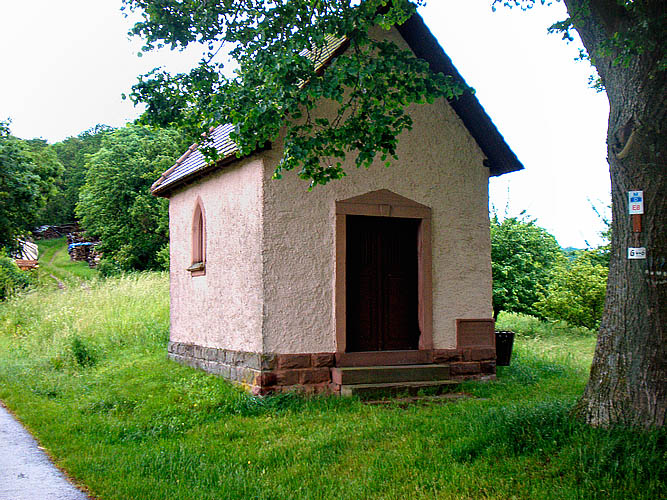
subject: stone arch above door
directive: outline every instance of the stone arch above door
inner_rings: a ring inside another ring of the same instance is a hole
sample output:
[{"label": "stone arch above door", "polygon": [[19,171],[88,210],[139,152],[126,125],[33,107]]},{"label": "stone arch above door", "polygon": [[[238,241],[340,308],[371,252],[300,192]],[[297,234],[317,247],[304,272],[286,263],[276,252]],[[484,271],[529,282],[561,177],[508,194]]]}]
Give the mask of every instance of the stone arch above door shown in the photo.
[{"label": "stone arch above door", "polygon": [[[336,202],[335,301],[336,354],[338,366],[348,364],[404,364],[426,362],[433,345],[432,288],[431,217],[431,208],[415,201],[388,190],[382,189]],[[420,220],[417,236],[418,280],[417,288],[418,298],[418,317],[420,334],[418,351],[347,352],[347,305],[346,301],[347,273],[347,216],[363,216],[408,218]]]}]

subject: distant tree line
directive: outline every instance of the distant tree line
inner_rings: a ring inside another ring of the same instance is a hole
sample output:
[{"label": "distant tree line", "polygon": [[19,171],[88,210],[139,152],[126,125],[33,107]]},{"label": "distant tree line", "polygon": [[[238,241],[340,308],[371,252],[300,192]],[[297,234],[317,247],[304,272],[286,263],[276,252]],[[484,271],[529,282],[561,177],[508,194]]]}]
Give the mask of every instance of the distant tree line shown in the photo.
[{"label": "distant tree line", "polygon": [[48,147],[45,142],[37,139],[27,141],[19,139],[11,135],[8,122],[0,122],[0,248],[11,250],[15,249],[17,238],[29,232],[44,216],[50,202],[57,197],[55,182],[62,176],[63,167],[53,150]]},{"label": "distant tree line", "polygon": [[44,223],[57,224],[72,222],[76,220],[75,208],[78,201],[80,190],[85,181],[89,157],[100,149],[103,138],[108,134],[114,131],[113,127],[98,124],[76,136],[68,138],[51,146],[63,166],[63,175],[58,179],[57,186],[59,197],[48,205],[48,210],[43,219]]},{"label": "distant tree line", "polygon": [[104,257],[100,268],[104,272],[159,269],[167,266],[168,224],[167,202],[150,195],[149,188],[153,181],[179,157],[188,144],[178,131],[131,125],[118,129],[103,125],[98,125],[75,136],[51,145],[41,139],[25,140],[12,136],[8,122],[0,122],[0,247],[5,255],[16,247],[17,239],[27,235],[39,225],[55,225],[77,221],[90,237],[101,239],[99,248]]}]

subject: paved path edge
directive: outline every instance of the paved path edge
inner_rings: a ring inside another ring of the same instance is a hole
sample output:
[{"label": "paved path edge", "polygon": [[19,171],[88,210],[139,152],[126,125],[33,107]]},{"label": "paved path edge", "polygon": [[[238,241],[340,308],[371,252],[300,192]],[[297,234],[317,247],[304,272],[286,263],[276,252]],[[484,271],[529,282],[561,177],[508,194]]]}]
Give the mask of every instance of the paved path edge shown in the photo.
[{"label": "paved path edge", "polygon": [[[20,449],[20,456],[15,456],[14,464],[10,464],[15,469],[27,467],[32,471],[37,467],[40,480],[46,480],[49,487],[53,484],[57,491],[48,493],[55,496],[47,497],[59,500],[95,500],[86,487],[73,480],[66,471],[59,467],[49,452],[38,440],[13,410],[0,399],[0,413],[6,413],[5,418],[0,418],[0,435],[10,432],[15,432],[14,437],[24,442],[20,443],[9,442],[8,445]],[[31,489],[25,491],[20,489],[13,492],[9,489],[4,491],[0,481],[0,500],[16,500],[39,498],[34,496],[35,491]]]}]

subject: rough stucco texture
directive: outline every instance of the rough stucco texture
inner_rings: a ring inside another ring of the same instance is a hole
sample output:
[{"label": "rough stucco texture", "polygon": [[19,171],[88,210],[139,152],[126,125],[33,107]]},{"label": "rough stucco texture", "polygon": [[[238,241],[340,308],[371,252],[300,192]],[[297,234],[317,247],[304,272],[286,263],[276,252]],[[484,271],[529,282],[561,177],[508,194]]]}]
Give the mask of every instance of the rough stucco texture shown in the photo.
[{"label": "rough stucco texture", "polygon": [[[210,347],[222,347],[241,351],[262,352],[262,255],[261,239],[263,166],[261,159],[254,158],[216,173],[170,197],[170,242],[171,341],[189,343]],[[194,210],[199,198],[204,208],[206,231],[206,275],[193,277],[187,269],[192,263],[192,229]]]},{"label": "rough stucco texture", "polygon": [[[433,290],[433,348],[456,349],[456,318],[488,318],[492,317],[490,249],[488,210],[488,169],[483,166],[483,153],[444,99],[430,105],[416,105],[410,109],[415,126],[399,138],[398,159],[389,169],[377,163],[367,170],[357,170],[349,159],[345,164],[347,178],[307,191],[308,184],[289,172],[279,182],[270,179],[281,154],[281,141],[274,142],[273,149],[256,155],[255,160],[228,167],[170,196],[171,258],[171,341],[244,351],[272,353],[312,353],[335,352],[335,202],[384,188],[432,208]],[[194,207],[199,195],[204,205],[207,230],[206,276],[192,278],[186,269],[191,263],[191,230]],[[404,46],[401,37],[394,30],[388,35]],[[326,116],[326,104],[318,110]]]},{"label": "rough stucco texture", "polygon": [[[410,112],[414,122],[413,130],[403,133],[399,140],[398,159],[389,169],[377,162],[369,170],[358,170],[349,159],[344,164],[347,174],[346,178],[307,191],[308,184],[290,172],[277,182],[270,178],[279,157],[279,144],[265,155],[264,198],[265,223],[263,228],[264,336],[265,351],[285,353],[336,352],[334,302],[335,226],[335,202],[380,189],[387,189],[432,208],[433,288],[433,340],[435,349],[456,348],[455,319],[460,318],[492,318],[490,247],[488,209],[488,168],[483,166],[483,154],[458,117],[443,99],[431,105],[412,105]],[[389,35],[405,47],[399,35],[393,30]],[[326,107],[322,105],[320,112],[327,115]]]}]

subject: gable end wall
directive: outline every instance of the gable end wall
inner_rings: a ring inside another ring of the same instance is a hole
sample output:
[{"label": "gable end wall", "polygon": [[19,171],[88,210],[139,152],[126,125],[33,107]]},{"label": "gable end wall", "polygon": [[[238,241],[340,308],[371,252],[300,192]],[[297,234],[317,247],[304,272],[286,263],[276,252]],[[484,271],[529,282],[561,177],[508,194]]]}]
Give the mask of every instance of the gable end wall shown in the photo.
[{"label": "gable end wall", "polygon": [[[369,170],[357,170],[350,158],[345,162],[346,178],[307,191],[308,184],[290,172],[277,182],[270,178],[280,158],[281,143],[275,144],[273,150],[265,152],[263,251],[263,280],[265,302],[263,327],[264,352],[291,353],[335,352],[334,274],[335,260],[335,202],[380,189],[387,189],[432,208],[433,290],[433,340],[435,349],[456,349],[456,319],[492,318],[488,190],[489,169],[483,166],[484,155],[461,121],[443,98],[430,105],[414,105],[409,109],[415,126],[399,138],[398,159],[389,169],[377,162]],[[398,33],[393,29],[388,35],[398,44],[407,47]],[[323,104],[318,111],[327,116],[331,111]]]}]

